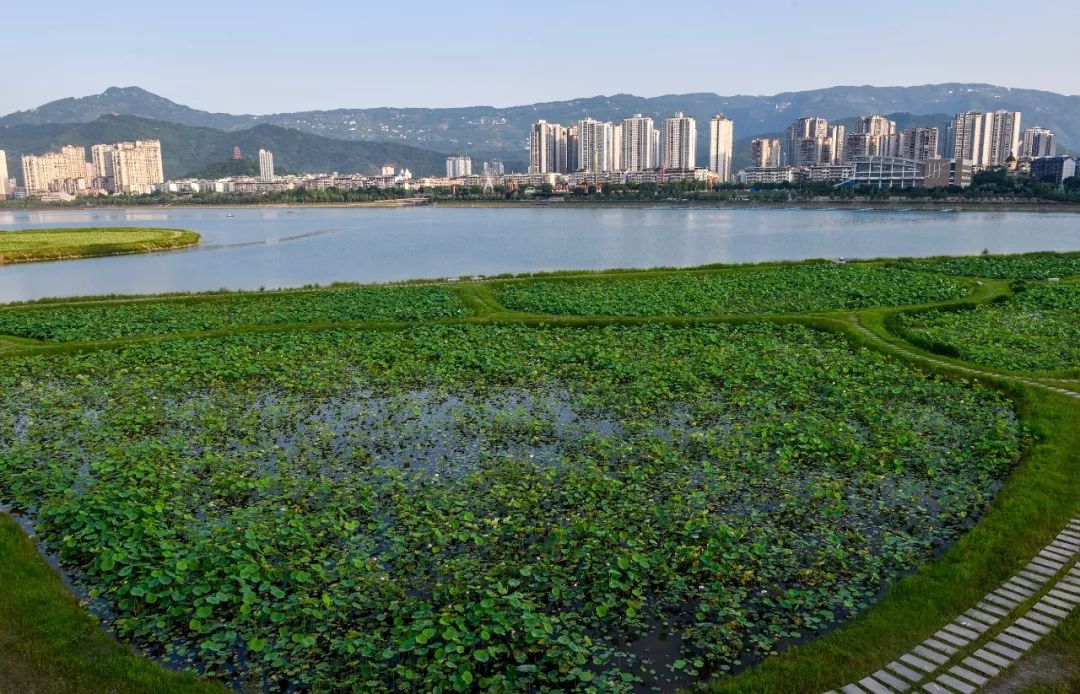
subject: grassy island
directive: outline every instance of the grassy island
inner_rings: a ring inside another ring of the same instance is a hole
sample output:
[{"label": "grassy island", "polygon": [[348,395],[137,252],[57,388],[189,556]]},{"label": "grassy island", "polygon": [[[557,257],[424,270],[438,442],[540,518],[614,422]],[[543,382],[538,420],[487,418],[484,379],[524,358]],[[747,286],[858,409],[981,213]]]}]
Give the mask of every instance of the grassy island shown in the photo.
[{"label": "grassy island", "polygon": [[[1080,511],[1080,385],[1076,350],[1037,354],[1030,347],[1051,337],[1042,312],[1074,331],[1077,255],[1043,255],[921,261],[815,262],[490,278],[482,280],[168,296],[85,298],[0,306],[0,501],[13,514],[0,524],[0,680],[21,691],[585,691],[799,692],[837,690],[893,662],[1019,570]],[[1048,691],[1068,691],[1080,642],[1080,619],[1073,614],[1032,651],[1063,665]],[[34,550],[37,545],[80,590],[78,603]],[[1031,334],[1027,341],[992,341],[998,325]],[[1024,350],[1040,358],[1005,359],[1007,350]],[[34,523],[29,540],[13,519]]]},{"label": "grassy island", "polygon": [[188,230],[130,227],[111,227],[107,228],[68,228],[40,229],[0,232],[0,265],[6,264],[151,252],[176,249],[199,244],[200,234]]}]

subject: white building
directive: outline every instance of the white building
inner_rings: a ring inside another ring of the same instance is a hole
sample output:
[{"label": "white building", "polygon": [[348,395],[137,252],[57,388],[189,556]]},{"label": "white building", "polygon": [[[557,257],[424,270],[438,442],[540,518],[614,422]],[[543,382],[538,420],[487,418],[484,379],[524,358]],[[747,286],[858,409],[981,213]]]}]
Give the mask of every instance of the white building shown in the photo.
[{"label": "white building", "polygon": [[259,165],[259,181],[266,183],[273,182],[275,178],[273,152],[261,148],[258,153]]},{"label": "white building", "polygon": [[472,175],[472,161],[470,156],[464,155],[454,155],[446,158],[446,177],[451,179],[468,177]]},{"label": "white building", "polygon": [[1056,155],[1056,139],[1054,133],[1049,129],[1042,127],[1033,127],[1025,129],[1023,139],[1022,156],[1033,159],[1044,157],[1052,157]]},{"label": "white building", "polygon": [[739,181],[744,184],[750,185],[759,184],[771,184],[794,183],[797,175],[797,170],[793,167],[750,167],[739,172]]},{"label": "white building", "polygon": [[717,174],[721,183],[731,182],[732,178],[732,170],[731,166],[734,140],[733,121],[719,113],[710,122],[710,154],[709,169]]},{"label": "white building", "polygon": [[1001,110],[992,113],[968,112],[956,114],[947,129],[945,157],[961,161],[970,161],[976,170],[1005,166],[1010,156],[1019,157],[1021,143],[1021,113]]},{"label": "white building", "polygon": [[884,156],[860,156],[851,161],[852,173],[846,180],[846,185],[885,188],[906,188],[923,187],[925,175],[925,165],[910,159]]},{"label": "white building", "polygon": [[663,120],[662,158],[661,165],[665,170],[679,171],[684,170],[693,170],[696,166],[696,152],[697,136],[695,119],[680,112]]},{"label": "white building", "polygon": [[0,150],[0,200],[6,199],[8,195],[8,184],[9,176],[6,155],[5,151]]},{"label": "white building", "polygon": [[656,147],[659,137],[652,118],[645,117],[640,114],[635,115],[622,121],[621,152],[620,162],[623,170],[633,172],[651,170],[659,167],[659,163],[656,157]]},{"label": "white building", "polygon": [[110,193],[125,195],[139,195],[153,192],[164,181],[161,144],[158,140],[140,140],[132,142],[123,142],[112,144],[99,144],[92,147],[92,159],[96,175]]},{"label": "white building", "polygon": [[62,192],[73,196],[85,192],[89,187],[85,147],[65,146],[58,152],[50,152],[39,156],[27,155],[22,157],[22,164],[24,185],[28,196],[35,197],[48,193],[57,193]]},{"label": "white building", "polygon": [[540,120],[533,127],[530,133],[529,154],[529,173],[565,173],[569,170],[569,130],[561,125]]},{"label": "white building", "polygon": [[589,118],[577,122],[577,170],[592,173],[599,173],[613,170],[613,133],[612,124],[608,122],[602,122]]}]

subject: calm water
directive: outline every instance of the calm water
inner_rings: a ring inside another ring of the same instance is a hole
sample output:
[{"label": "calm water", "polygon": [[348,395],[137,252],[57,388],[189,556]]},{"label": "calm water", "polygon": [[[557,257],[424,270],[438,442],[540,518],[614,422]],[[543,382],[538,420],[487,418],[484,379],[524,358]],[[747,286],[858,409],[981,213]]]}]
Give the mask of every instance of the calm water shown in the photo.
[{"label": "calm water", "polygon": [[204,235],[201,247],[164,253],[42,263],[0,267],[0,302],[59,296],[288,287],[342,281],[372,282],[548,270],[697,265],[718,262],[747,262],[828,257],[882,257],[1015,252],[1039,250],[1080,250],[1080,213],[941,212],[586,208],[420,208],[396,209],[151,209],[25,212],[0,210],[0,231],[40,227],[117,226],[158,226],[190,228]]}]

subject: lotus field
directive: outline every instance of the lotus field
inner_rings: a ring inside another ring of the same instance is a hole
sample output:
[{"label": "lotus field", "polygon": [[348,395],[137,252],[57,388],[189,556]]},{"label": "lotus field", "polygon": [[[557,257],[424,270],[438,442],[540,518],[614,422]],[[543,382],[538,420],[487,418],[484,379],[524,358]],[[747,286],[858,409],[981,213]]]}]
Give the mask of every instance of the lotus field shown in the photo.
[{"label": "lotus field", "polygon": [[979,277],[998,279],[1011,279],[1044,280],[1055,277],[1059,278],[1080,275],[1080,253],[1031,253],[1018,255],[988,255],[965,257],[950,257],[921,260],[906,260],[893,263],[895,267],[939,273],[947,275]]},{"label": "lotus field", "polygon": [[419,286],[391,286],[387,287],[355,287],[248,294],[197,295],[193,297],[151,302],[135,300],[93,306],[53,305],[46,303],[10,310],[0,309],[0,334],[59,341],[82,341],[224,329],[243,326],[356,321],[395,321],[461,317],[467,312],[456,295],[444,288]]},{"label": "lotus field", "polygon": [[937,275],[893,269],[877,266],[816,263],[782,266],[760,270],[747,269],[699,274],[669,274],[656,278],[615,278],[602,276],[590,279],[533,281],[507,284],[498,290],[498,297],[507,307],[521,311],[583,316],[592,315],[637,316],[791,313],[930,303],[964,296],[970,290],[963,282]]},{"label": "lotus field", "polygon": [[1080,369],[1080,282],[1044,283],[1024,288],[1006,301],[979,305],[963,311],[933,311],[899,315],[892,326],[896,332],[914,343],[979,364],[1010,370],[1054,371]]},{"label": "lotus field", "polygon": [[[209,295],[43,302],[0,307],[0,504],[34,525],[34,538],[116,637],[158,662],[240,691],[625,692],[672,691],[740,672],[743,679],[788,656],[780,651],[834,630],[966,543],[1013,542],[977,536],[1005,499],[1026,499],[1025,465],[1045,433],[993,381],[919,368],[866,340],[853,326],[883,325],[879,334],[1003,369],[1072,369],[1078,366],[1080,282],[1039,280],[1065,273],[1074,256],[777,265]],[[910,613],[916,630],[930,629],[950,582],[937,580]],[[998,581],[961,552],[960,582]],[[1040,510],[1065,495],[1038,491]],[[0,596],[0,633],[11,628]],[[1039,484],[1069,477],[1042,474]]]}]

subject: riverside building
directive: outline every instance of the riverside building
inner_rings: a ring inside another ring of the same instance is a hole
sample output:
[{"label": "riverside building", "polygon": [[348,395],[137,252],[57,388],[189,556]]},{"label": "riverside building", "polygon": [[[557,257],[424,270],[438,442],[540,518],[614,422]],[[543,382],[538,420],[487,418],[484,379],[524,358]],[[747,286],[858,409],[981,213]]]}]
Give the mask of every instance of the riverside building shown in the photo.
[{"label": "riverside building", "polygon": [[113,194],[134,195],[151,193],[164,182],[161,145],[159,140],[137,140],[139,141],[97,145],[92,146],[92,158],[95,171],[104,188]]},{"label": "riverside building", "polygon": [[697,133],[695,119],[679,112],[663,120],[662,158],[661,165],[665,170],[683,171],[694,170],[696,162]]},{"label": "riverside building", "polygon": [[726,183],[732,180],[732,169],[731,165],[733,148],[733,121],[719,113],[710,122],[710,147],[709,170],[717,174],[720,183]]},{"label": "riverside building", "polygon": [[77,195],[89,189],[89,180],[85,147],[63,146],[59,152],[51,152],[41,155],[26,155],[22,157],[23,180],[27,195],[33,197],[51,193],[64,193],[70,195]]}]

